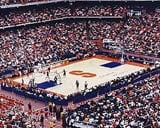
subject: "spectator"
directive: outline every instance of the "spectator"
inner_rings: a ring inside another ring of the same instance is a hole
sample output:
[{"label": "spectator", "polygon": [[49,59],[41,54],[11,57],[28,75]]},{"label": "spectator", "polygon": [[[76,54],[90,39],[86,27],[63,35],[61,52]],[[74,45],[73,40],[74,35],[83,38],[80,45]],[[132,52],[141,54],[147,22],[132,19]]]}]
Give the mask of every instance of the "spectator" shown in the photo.
[{"label": "spectator", "polygon": [[44,117],[45,116],[41,115],[40,120],[40,124],[41,128],[44,128]]}]

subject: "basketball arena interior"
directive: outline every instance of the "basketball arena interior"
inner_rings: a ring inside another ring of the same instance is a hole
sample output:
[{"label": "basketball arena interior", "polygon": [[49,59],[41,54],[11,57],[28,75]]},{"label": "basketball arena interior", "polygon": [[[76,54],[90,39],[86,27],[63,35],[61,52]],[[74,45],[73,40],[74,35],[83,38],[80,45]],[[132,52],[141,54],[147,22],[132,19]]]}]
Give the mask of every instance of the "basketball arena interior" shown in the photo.
[{"label": "basketball arena interior", "polygon": [[70,0],[0,0],[0,128],[160,128],[160,0]]}]

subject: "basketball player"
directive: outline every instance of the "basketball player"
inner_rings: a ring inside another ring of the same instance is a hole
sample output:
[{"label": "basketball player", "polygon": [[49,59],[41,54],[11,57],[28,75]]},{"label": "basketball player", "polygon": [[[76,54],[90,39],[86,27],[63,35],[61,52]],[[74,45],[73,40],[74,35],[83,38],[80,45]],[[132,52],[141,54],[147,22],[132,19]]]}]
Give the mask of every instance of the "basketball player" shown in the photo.
[{"label": "basketball player", "polygon": [[48,72],[50,73],[50,69],[51,70],[49,66],[48,68]]},{"label": "basketball player", "polygon": [[47,71],[47,76],[49,79],[49,71]]},{"label": "basketball player", "polygon": [[56,86],[57,84],[57,76],[55,76],[54,79]]},{"label": "basketball player", "polygon": [[64,78],[66,76],[66,72],[64,68],[63,73]]},{"label": "basketball player", "polygon": [[88,84],[86,80],[84,85],[85,89],[87,89]]},{"label": "basketball player", "polygon": [[76,80],[76,87],[78,91],[79,89],[79,82],[80,81]]},{"label": "basketball player", "polygon": [[49,72],[48,70],[46,73],[46,76],[47,74],[46,78],[48,81],[49,82],[50,81]]},{"label": "basketball player", "polygon": [[24,85],[24,79],[22,77],[22,85]]}]

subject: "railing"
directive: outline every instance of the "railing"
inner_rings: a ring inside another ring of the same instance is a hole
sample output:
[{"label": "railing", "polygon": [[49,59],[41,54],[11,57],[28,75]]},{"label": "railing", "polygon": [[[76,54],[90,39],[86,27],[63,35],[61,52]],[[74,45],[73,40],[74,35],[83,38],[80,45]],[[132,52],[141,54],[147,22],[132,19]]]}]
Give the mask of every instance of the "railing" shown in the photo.
[{"label": "railing", "polygon": [[71,126],[78,128],[96,128],[97,126],[97,125],[92,123],[81,121],[77,121],[73,122],[73,125]]}]

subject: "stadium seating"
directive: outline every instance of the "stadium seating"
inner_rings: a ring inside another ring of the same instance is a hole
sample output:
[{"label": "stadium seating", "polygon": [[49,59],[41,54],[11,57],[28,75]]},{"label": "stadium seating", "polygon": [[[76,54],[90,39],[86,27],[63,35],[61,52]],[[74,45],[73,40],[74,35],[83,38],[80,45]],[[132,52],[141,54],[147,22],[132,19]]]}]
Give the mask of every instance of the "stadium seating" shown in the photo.
[{"label": "stadium seating", "polygon": [[[148,64],[155,64],[155,59],[160,61],[160,30],[159,21],[160,13],[158,5],[153,2],[144,3],[140,4],[136,2],[133,4],[129,2],[112,2],[69,2],[55,3],[50,0],[2,0],[0,3],[1,10],[0,19],[0,85],[1,89],[17,94],[21,96],[44,102],[44,103],[53,102],[57,105],[63,106],[67,106],[71,103],[75,104],[80,103],[81,105],[73,110],[68,110],[64,111],[63,126],[64,124],[68,127],[96,127],[100,128],[115,127],[151,127],[156,128],[160,127],[160,117],[159,108],[160,104],[159,93],[159,79],[160,67],[149,68],[145,70],[131,74],[120,79],[118,77],[117,79],[89,89],[80,91],[65,97],[54,93],[50,93],[39,89],[24,87],[14,83],[8,82],[8,77],[13,77],[27,74],[34,71],[33,67],[39,64],[47,65],[54,62],[72,58],[80,59],[86,56],[92,56],[96,53],[104,54],[110,56],[119,57],[117,53],[120,47],[123,52],[130,54],[130,57],[124,54],[125,60],[137,61],[145,64],[147,60],[142,57],[146,56],[153,61]],[[11,125],[15,127],[26,127],[26,123],[34,122],[34,119],[28,113],[18,112],[10,117],[5,112],[14,108],[17,112],[17,105],[18,109],[24,105],[22,103],[4,95],[0,95],[0,128],[4,126]],[[116,47],[111,47],[104,44],[102,47],[98,47],[98,44],[92,43],[98,41],[103,42],[103,38],[109,40],[115,43]],[[90,100],[98,96],[104,96],[100,98],[96,101]],[[35,3],[36,5],[29,6],[28,3]],[[37,4],[40,2],[48,2],[51,1],[51,3],[47,3]],[[36,112],[32,112],[33,116],[37,116]],[[82,104],[85,100],[89,102]],[[7,5],[14,5],[11,8]],[[136,53],[136,57],[131,55]],[[40,113],[44,113],[43,109]]]}]

